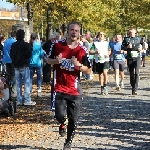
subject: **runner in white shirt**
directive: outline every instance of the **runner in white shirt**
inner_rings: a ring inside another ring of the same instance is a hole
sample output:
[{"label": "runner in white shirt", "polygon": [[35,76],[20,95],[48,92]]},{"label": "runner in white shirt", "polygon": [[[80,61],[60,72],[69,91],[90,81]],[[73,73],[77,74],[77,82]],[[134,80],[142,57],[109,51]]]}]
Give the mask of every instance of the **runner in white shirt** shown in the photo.
[{"label": "runner in white shirt", "polygon": [[99,79],[101,88],[100,94],[105,95],[109,94],[108,93],[107,86],[106,88],[108,79],[109,62],[109,56],[111,53],[111,51],[109,49],[109,44],[105,39],[104,34],[103,32],[99,32],[98,37],[99,35],[99,40],[98,42],[94,42],[95,46],[95,51],[90,50],[90,54],[95,54],[96,71],[99,75]]}]

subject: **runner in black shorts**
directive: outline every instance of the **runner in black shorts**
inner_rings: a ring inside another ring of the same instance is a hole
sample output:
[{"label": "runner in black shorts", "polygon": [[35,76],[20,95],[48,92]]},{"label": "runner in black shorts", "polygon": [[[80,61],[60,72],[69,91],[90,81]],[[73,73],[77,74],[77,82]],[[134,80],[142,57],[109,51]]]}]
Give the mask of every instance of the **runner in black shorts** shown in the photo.
[{"label": "runner in black shorts", "polygon": [[108,70],[110,66],[109,61],[107,61],[103,63],[99,63],[101,62],[96,63],[96,71],[98,74],[102,74],[105,69]]},{"label": "runner in black shorts", "polygon": [[111,52],[110,50],[109,52],[109,43],[106,41],[105,40],[104,33],[103,32],[99,32],[98,34],[99,40],[98,42],[94,42],[95,47],[95,51],[92,52],[95,54],[96,72],[99,74],[99,78],[101,89],[100,94],[105,95],[109,94],[108,93],[107,86],[108,78],[109,62],[109,56]]}]

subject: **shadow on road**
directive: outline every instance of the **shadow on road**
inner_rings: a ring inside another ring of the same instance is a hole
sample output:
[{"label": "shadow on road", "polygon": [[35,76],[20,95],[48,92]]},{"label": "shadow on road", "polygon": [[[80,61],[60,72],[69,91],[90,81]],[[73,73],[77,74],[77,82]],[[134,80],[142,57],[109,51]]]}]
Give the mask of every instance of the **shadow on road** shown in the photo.
[{"label": "shadow on road", "polygon": [[[82,136],[86,136],[90,141],[94,136],[97,141],[96,144],[97,149],[92,148],[88,147],[78,146],[74,146],[73,149],[86,150],[109,150],[113,149],[120,150],[149,150],[150,148],[150,101],[141,99],[137,96],[130,98],[126,98],[121,95],[117,93],[112,94],[110,97],[97,95],[95,87],[92,85],[98,85],[98,81],[97,83],[92,82],[89,86],[86,82],[83,89],[87,89],[87,93],[91,88],[95,89],[93,93],[87,94],[84,98],[82,102],[82,107],[81,112],[80,121],[77,132],[82,139]],[[0,124],[28,124],[32,123],[37,124],[54,124],[53,114],[50,110],[50,96],[45,96],[38,98],[35,96],[32,98],[37,102],[37,106],[24,107],[26,106],[19,106],[18,111],[16,115],[16,120],[12,119],[0,119]],[[18,148],[22,149],[27,148],[25,149],[54,150],[58,149],[46,148],[46,149],[39,147],[32,147],[24,145],[0,145],[0,149],[16,149]],[[101,138],[102,139],[113,141],[108,143],[99,142]],[[114,142],[115,141],[119,141],[119,144]],[[102,146],[106,148],[97,148]],[[22,122],[18,121],[22,119]],[[85,87],[88,86],[88,88]]]}]

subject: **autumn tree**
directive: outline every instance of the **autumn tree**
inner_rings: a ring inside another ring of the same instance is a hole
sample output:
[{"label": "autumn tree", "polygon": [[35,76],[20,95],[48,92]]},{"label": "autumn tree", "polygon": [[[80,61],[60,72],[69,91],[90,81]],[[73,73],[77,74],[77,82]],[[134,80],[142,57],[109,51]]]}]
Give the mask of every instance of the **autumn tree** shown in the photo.
[{"label": "autumn tree", "polygon": [[[84,0],[50,0],[25,0],[27,1],[21,0],[8,0],[8,1],[21,6],[27,4],[25,3],[30,3],[32,6],[34,13],[34,26],[37,28],[41,27],[41,19],[44,23],[44,29],[46,26],[46,11],[48,7],[49,4],[51,3],[53,7],[53,12],[51,17],[53,20],[53,27],[56,28],[62,24],[63,22],[67,23],[72,20],[76,20],[82,23],[84,29],[88,29],[94,32],[102,30],[107,33],[111,33],[113,34],[117,32],[125,33],[129,27],[129,26],[133,25],[137,28],[150,28],[150,17],[149,12],[150,4],[149,0],[143,0],[141,3],[141,0],[88,0],[90,1]],[[64,18],[64,12],[68,15]]]},{"label": "autumn tree", "polygon": [[7,20],[1,20],[0,27],[1,31],[0,32],[7,38],[8,37],[10,32],[11,32],[12,28],[12,24],[13,25],[17,23],[17,21]]}]

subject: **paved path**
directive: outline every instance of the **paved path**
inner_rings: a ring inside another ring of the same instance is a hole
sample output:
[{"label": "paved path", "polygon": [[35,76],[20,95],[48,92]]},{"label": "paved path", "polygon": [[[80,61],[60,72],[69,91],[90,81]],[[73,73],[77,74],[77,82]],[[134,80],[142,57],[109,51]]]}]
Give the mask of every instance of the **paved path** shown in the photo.
[{"label": "paved path", "polygon": [[[115,92],[114,78],[110,75],[108,87],[109,89],[109,96],[102,96],[97,94],[99,91],[99,83],[96,81],[91,81],[91,84],[83,83],[88,85],[83,88],[85,96],[83,101],[80,122],[73,142],[73,146],[72,150],[150,150],[150,95],[149,91],[150,81],[149,79],[150,75],[150,67],[146,66],[147,67],[141,69],[141,78],[139,86],[138,95],[133,97],[131,94],[131,89],[129,83],[129,77],[127,73],[124,83],[125,83],[125,88],[120,91]],[[64,140],[65,138],[60,137],[58,133],[58,124],[52,120],[52,114],[49,110],[49,106],[44,106],[43,111],[47,111],[49,116],[49,122],[45,121],[45,123],[34,122],[30,123],[26,123],[26,128],[31,130],[27,132],[22,126],[25,124],[20,122],[19,129],[10,132],[9,129],[11,128],[15,128],[15,124],[5,124],[7,130],[2,143],[0,147],[2,149],[20,149],[25,150],[29,149],[46,150],[60,150],[63,146]],[[24,136],[20,138],[17,136],[17,132],[21,132]],[[9,140],[10,137],[12,137],[11,142]]]}]

